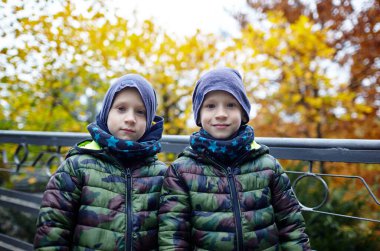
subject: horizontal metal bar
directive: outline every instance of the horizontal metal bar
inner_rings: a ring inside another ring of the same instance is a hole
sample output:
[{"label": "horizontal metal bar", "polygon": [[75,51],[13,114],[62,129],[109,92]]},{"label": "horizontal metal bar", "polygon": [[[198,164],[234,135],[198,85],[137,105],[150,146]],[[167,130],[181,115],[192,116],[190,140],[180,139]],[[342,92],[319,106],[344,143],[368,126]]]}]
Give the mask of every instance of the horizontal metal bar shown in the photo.
[{"label": "horizontal metal bar", "polygon": [[[326,139],[304,138],[283,138],[259,137],[255,140],[260,144],[267,145],[270,149],[272,155],[279,159],[305,160],[318,161],[343,162],[360,163],[380,163],[380,140],[343,139]],[[25,131],[0,130],[0,143],[12,143],[19,144],[23,143],[37,145],[62,146],[71,146],[85,139],[90,139],[89,133],[57,132]],[[180,153],[189,143],[190,135],[164,135],[161,140],[163,152]]]},{"label": "horizontal metal bar", "polygon": [[29,193],[22,192],[0,188],[0,206],[14,209],[18,211],[28,213],[34,216],[35,218],[38,215],[41,202],[42,202],[42,195],[36,195]]},{"label": "horizontal metal bar", "polygon": [[309,209],[304,207],[301,210],[305,212],[310,212],[327,215],[338,217],[346,218],[350,219],[366,221],[377,223],[380,223],[380,220],[376,219],[360,217],[347,215],[340,214],[323,211]]},{"label": "horizontal metal bar", "polygon": [[[350,149],[363,150],[380,150],[380,140],[354,139],[337,139],[315,138],[286,138],[264,137],[256,137],[255,139],[258,143],[272,147],[276,147],[283,148],[281,147],[294,148],[337,148]],[[188,144],[190,136],[186,135],[164,135],[162,140],[168,143],[184,144]]]},{"label": "horizontal metal bar", "polygon": [[0,232],[0,250],[9,251],[15,251],[24,250],[28,251],[29,250],[33,250],[33,245],[31,244],[12,237],[7,235],[1,234]]},{"label": "horizontal metal bar", "polygon": [[90,134],[86,133],[59,132],[53,132],[31,131],[4,130],[0,130],[0,143],[18,143],[16,144],[25,143],[35,145],[63,146],[71,146],[80,141],[90,138]]},{"label": "horizontal metal bar", "polygon": [[11,208],[16,210],[20,212],[28,213],[35,217],[37,217],[39,212],[39,206],[38,208],[33,206],[33,207],[23,204],[12,202],[14,201],[8,201],[4,199],[0,199],[0,203],[1,207]]},{"label": "horizontal metal bar", "polygon": [[[380,140],[352,139],[331,139],[309,138],[284,138],[262,137],[256,137],[257,142],[271,147],[310,148],[338,148],[362,150],[380,150]],[[61,132],[29,131],[5,130],[0,130],[0,143],[25,143],[39,145],[68,146],[71,146],[79,141],[90,138],[89,133]],[[163,142],[174,143],[181,145],[188,145],[190,136],[188,135],[163,135],[162,140]]]},{"label": "horizontal metal bar", "polygon": [[4,196],[14,198],[16,198],[27,201],[32,203],[41,204],[42,200],[42,194],[34,194],[23,192],[12,190],[1,188],[0,189],[0,196]]},{"label": "horizontal metal bar", "polygon": [[162,148],[162,152],[172,153],[176,153],[177,154],[183,151],[188,145],[189,144],[179,143],[170,143],[163,141],[161,141]]},{"label": "horizontal metal bar", "polygon": [[380,150],[351,150],[339,148],[320,149],[306,148],[300,148],[278,147],[270,147],[270,153],[275,157],[279,159],[299,160],[308,161],[314,161],[335,162],[358,163],[380,163]]}]

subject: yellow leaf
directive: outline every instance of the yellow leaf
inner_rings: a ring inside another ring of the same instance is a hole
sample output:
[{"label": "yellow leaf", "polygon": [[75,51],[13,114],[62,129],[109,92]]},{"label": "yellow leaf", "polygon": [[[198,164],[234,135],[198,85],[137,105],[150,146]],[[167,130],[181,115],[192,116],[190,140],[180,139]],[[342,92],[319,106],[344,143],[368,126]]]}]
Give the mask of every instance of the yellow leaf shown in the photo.
[{"label": "yellow leaf", "polygon": [[28,184],[32,184],[31,185],[36,183],[37,181],[38,180],[34,177],[32,177],[28,179]]}]

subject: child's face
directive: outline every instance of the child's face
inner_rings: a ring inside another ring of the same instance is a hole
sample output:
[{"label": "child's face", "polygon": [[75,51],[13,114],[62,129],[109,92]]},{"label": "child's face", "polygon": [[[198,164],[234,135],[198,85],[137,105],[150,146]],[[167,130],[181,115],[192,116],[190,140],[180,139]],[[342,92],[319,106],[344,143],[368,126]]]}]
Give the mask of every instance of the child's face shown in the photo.
[{"label": "child's face", "polygon": [[144,104],[138,91],[136,88],[125,88],[116,95],[108,115],[107,124],[108,128],[112,135],[120,139],[136,141],[142,137],[145,132],[146,126],[146,110]]},{"label": "child's face", "polygon": [[238,102],[232,95],[227,92],[223,91],[212,91],[206,95],[201,107],[200,112],[200,118],[203,129],[207,131],[211,136],[217,139],[226,139],[230,137],[235,134],[238,130],[241,124],[243,115],[242,108]]}]

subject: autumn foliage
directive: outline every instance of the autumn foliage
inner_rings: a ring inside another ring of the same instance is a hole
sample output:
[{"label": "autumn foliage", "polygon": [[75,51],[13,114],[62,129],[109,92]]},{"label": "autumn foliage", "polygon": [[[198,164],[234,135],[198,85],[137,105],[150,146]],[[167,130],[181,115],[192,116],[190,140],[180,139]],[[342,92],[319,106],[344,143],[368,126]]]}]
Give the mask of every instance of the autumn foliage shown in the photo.
[{"label": "autumn foliage", "polygon": [[[229,66],[237,69],[242,73],[253,110],[251,122],[257,136],[316,138],[380,139],[380,33],[380,4],[378,0],[363,3],[359,9],[349,0],[318,0],[309,5],[301,1],[275,0],[271,1],[247,0],[247,12],[235,13],[236,20],[240,23],[241,31],[239,36],[234,37],[198,32],[191,36],[177,37],[170,35],[151,20],[139,20],[135,17],[122,15],[112,1],[80,1],[3,1],[0,5],[0,130],[64,131],[86,132],[86,125],[93,121],[106,90],[115,79],[126,73],[139,73],[148,79],[157,91],[159,106],[158,113],[165,118],[165,134],[176,135],[187,135],[197,129],[192,121],[191,94],[196,81],[203,72],[219,66]],[[378,181],[376,167],[371,166],[365,170],[358,165],[348,168],[327,163],[322,170],[331,167],[330,172],[360,174],[373,184]],[[247,13],[253,10],[260,14],[253,21]],[[342,188],[343,184],[336,182],[333,187]],[[344,198],[353,199],[345,193]]]},{"label": "autumn foliage", "polygon": [[[302,121],[303,127],[297,127],[298,132],[290,136],[303,134],[307,137],[340,138],[357,138],[380,139],[380,96],[379,92],[380,74],[379,58],[380,52],[380,4],[378,0],[370,1],[334,0],[314,1],[308,4],[303,1],[295,1],[279,0],[269,1],[247,0],[249,7],[257,11],[268,14],[263,19],[270,18],[275,12],[284,19],[280,22],[281,26],[297,27],[305,31],[301,36],[296,33],[289,33],[285,35],[298,36],[298,40],[293,40],[293,45],[289,43],[286,48],[291,49],[290,53],[282,55],[279,59],[287,62],[287,56],[296,60],[291,65],[294,71],[286,71],[295,79],[290,80],[300,85],[298,92],[302,97],[306,86],[311,103],[296,95],[294,103],[302,104],[299,108],[303,107],[310,111],[309,117]],[[235,15],[243,28],[247,30],[249,16],[243,12]],[[348,75],[344,81],[339,81],[329,78],[329,71],[341,76]],[[324,60],[324,67],[316,66],[322,70],[322,74],[317,73],[315,62],[312,58]],[[286,89],[283,99],[288,99],[287,94],[293,94]],[[281,84],[286,85],[290,82],[285,79],[281,79]],[[281,42],[288,41],[289,37],[282,37]],[[307,18],[306,26],[299,23]],[[321,47],[329,48],[328,52]],[[326,62],[331,62],[326,67]],[[309,66],[305,60],[309,60]],[[279,102],[284,103],[281,98]],[[308,25],[311,29],[307,30]]]}]

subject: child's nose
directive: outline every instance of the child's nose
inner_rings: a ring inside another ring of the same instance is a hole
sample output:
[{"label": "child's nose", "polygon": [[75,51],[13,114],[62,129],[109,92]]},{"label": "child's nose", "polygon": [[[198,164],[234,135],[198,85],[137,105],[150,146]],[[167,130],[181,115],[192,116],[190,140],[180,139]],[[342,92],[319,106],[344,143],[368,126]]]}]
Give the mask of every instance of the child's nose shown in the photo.
[{"label": "child's nose", "polygon": [[125,113],[124,120],[126,122],[131,123],[135,123],[136,121],[135,115],[132,109],[130,109]]},{"label": "child's nose", "polygon": [[220,118],[218,117],[222,118],[227,116],[226,110],[222,107],[218,107],[216,110],[216,117]]}]

